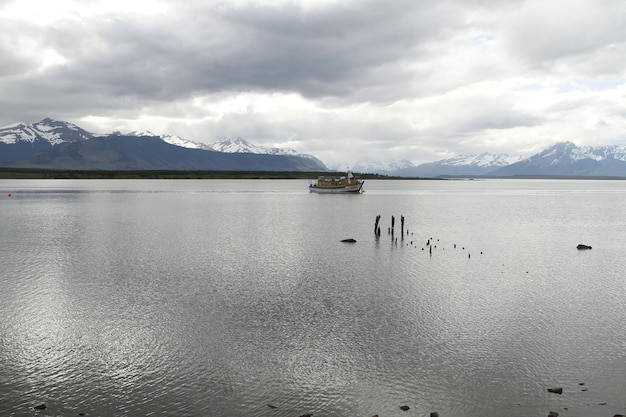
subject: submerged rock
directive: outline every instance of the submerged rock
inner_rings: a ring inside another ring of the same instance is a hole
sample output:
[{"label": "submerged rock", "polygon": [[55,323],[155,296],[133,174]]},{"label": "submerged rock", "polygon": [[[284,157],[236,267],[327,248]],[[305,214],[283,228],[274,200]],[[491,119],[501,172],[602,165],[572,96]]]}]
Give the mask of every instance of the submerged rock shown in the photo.
[{"label": "submerged rock", "polygon": [[558,395],[562,394],[563,390],[561,387],[555,387],[553,388],[547,388],[547,391],[551,393],[560,394]]},{"label": "submerged rock", "polygon": [[402,405],[401,407],[400,405],[400,409],[404,411],[406,411],[410,409],[410,407],[406,405]]},{"label": "submerged rock", "polygon": [[583,250],[592,249],[592,247],[588,245],[582,244],[578,244],[577,247],[578,250]]},{"label": "submerged rock", "polygon": [[34,405],[34,409],[37,410],[43,410],[47,408],[46,404],[43,403],[35,406]]},{"label": "submerged rock", "polygon": [[356,243],[356,239],[352,238],[347,238],[349,239],[345,239],[341,240],[341,242],[348,243]]}]

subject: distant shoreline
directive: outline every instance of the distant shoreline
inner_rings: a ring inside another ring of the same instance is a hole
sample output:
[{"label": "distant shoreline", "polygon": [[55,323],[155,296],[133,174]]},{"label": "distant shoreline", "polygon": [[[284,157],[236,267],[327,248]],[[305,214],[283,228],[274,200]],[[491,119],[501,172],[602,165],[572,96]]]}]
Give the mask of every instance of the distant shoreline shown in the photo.
[{"label": "distant shoreline", "polygon": [[[313,172],[299,171],[226,171],[188,170],[183,171],[177,170],[64,170],[17,168],[0,168],[0,179],[315,179],[320,176],[343,176],[346,172],[339,172],[317,171]],[[405,177],[355,172],[354,175],[362,179],[393,180],[474,180],[497,179],[548,179],[571,180],[626,180],[626,177],[606,176],[565,176],[533,175],[518,175],[505,177],[483,176],[461,176],[417,177]]]},{"label": "distant shoreline", "polygon": [[[277,171],[206,171],[152,170],[120,170],[116,171],[94,170],[63,170],[0,168],[0,179],[314,179],[320,176],[345,176],[346,172],[305,172],[299,171],[295,172]],[[375,174],[354,174],[360,178],[365,179],[419,179],[413,178],[390,176]]]}]

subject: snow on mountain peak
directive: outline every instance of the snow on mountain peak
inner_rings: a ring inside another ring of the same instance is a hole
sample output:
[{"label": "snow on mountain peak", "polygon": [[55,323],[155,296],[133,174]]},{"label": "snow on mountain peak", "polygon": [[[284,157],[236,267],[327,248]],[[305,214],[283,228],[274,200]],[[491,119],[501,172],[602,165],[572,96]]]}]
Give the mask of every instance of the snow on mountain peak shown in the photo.
[{"label": "snow on mountain peak", "polygon": [[19,142],[24,142],[33,143],[37,141],[47,142],[52,146],[67,142],[72,142],[89,139],[94,136],[92,134],[71,123],[59,121],[50,118],[46,118],[36,123],[16,123],[0,128],[0,142],[11,144]]},{"label": "snow on mountain peak", "polygon": [[490,167],[495,167],[493,168],[509,165],[525,158],[519,155],[497,154],[492,154],[485,152],[480,154],[466,155],[462,155],[437,162],[442,165],[457,166],[467,166]]},{"label": "snow on mountain peak", "polygon": [[185,139],[175,135],[157,135],[148,130],[136,130],[128,133],[127,132],[127,136],[150,137],[158,137],[165,142],[173,145],[185,148],[194,149],[208,149],[207,145],[197,142]]},{"label": "snow on mountain peak", "polygon": [[216,151],[228,153],[251,153],[256,154],[279,155],[299,155],[294,149],[267,147],[254,145],[239,137],[233,139],[227,138],[209,145],[208,147]]},{"label": "snow on mountain peak", "polygon": [[294,156],[311,159],[318,162],[322,167],[325,164],[313,155],[298,153],[295,149],[285,148],[267,147],[254,145],[239,137],[237,137],[232,139],[226,138],[220,141],[207,145],[207,148],[218,152],[233,153],[246,153],[266,155],[271,155]]},{"label": "snow on mountain peak", "polygon": [[148,130],[135,130],[130,132],[129,133],[128,131],[127,136],[134,136],[141,137],[146,136],[153,137],[157,136],[158,137],[160,135],[155,135],[155,134]]},{"label": "snow on mountain peak", "polygon": [[619,154],[620,158],[626,157],[624,153],[619,153],[621,147],[622,151],[624,149],[623,145],[607,146],[594,148],[590,146],[578,146],[568,140],[563,142],[559,142],[536,155],[535,157],[547,161],[548,164],[553,165],[557,164],[564,160],[577,161],[588,159],[599,161],[609,158],[617,159],[614,155]]}]

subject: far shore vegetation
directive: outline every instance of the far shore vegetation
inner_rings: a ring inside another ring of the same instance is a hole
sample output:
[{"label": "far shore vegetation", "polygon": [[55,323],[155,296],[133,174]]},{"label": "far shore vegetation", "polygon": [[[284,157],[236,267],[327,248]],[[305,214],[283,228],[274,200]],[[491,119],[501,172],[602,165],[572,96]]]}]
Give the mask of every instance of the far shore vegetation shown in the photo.
[{"label": "far shore vegetation", "polygon": [[[234,171],[222,170],[218,171],[196,170],[62,170],[26,168],[7,168],[0,167],[0,179],[312,179],[316,179],[320,176],[338,177],[345,176],[346,172],[316,171]],[[509,179],[535,179],[620,180],[626,180],[626,177],[606,176],[566,176],[532,175],[518,175],[506,177],[478,176],[450,176],[428,177],[406,177],[354,172],[355,176],[361,179],[396,180],[454,180]]]},{"label": "far shore vegetation", "polygon": [[[345,176],[346,172],[304,172],[300,171],[294,172],[268,171],[182,171],[160,170],[117,170],[113,171],[99,170],[64,170],[30,169],[0,168],[0,179],[315,179],[320,176]],[[364,179],[416,179],[367,173],[353,173],[358,177]]]}]

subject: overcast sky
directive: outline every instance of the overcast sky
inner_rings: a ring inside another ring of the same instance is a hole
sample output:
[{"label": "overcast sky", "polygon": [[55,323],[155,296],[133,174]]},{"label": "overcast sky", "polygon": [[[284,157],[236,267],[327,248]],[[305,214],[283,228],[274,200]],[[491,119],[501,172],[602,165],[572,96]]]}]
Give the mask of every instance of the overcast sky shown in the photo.
[{"label": "overcast sky", "polygon": [[559,141],[569,140],[580,146],[626,144],[626,1],[616,0],[219,0],[0,0],[0,125],[36,122],[46,117],[68,121],[95,133],[143,129],[206,143],[239,136],[256,145],[286,147],[317,156],[329,166],[345,166],[366,159],[408,159],[417,164],[464,154],[488,152],[531,155]]}]

